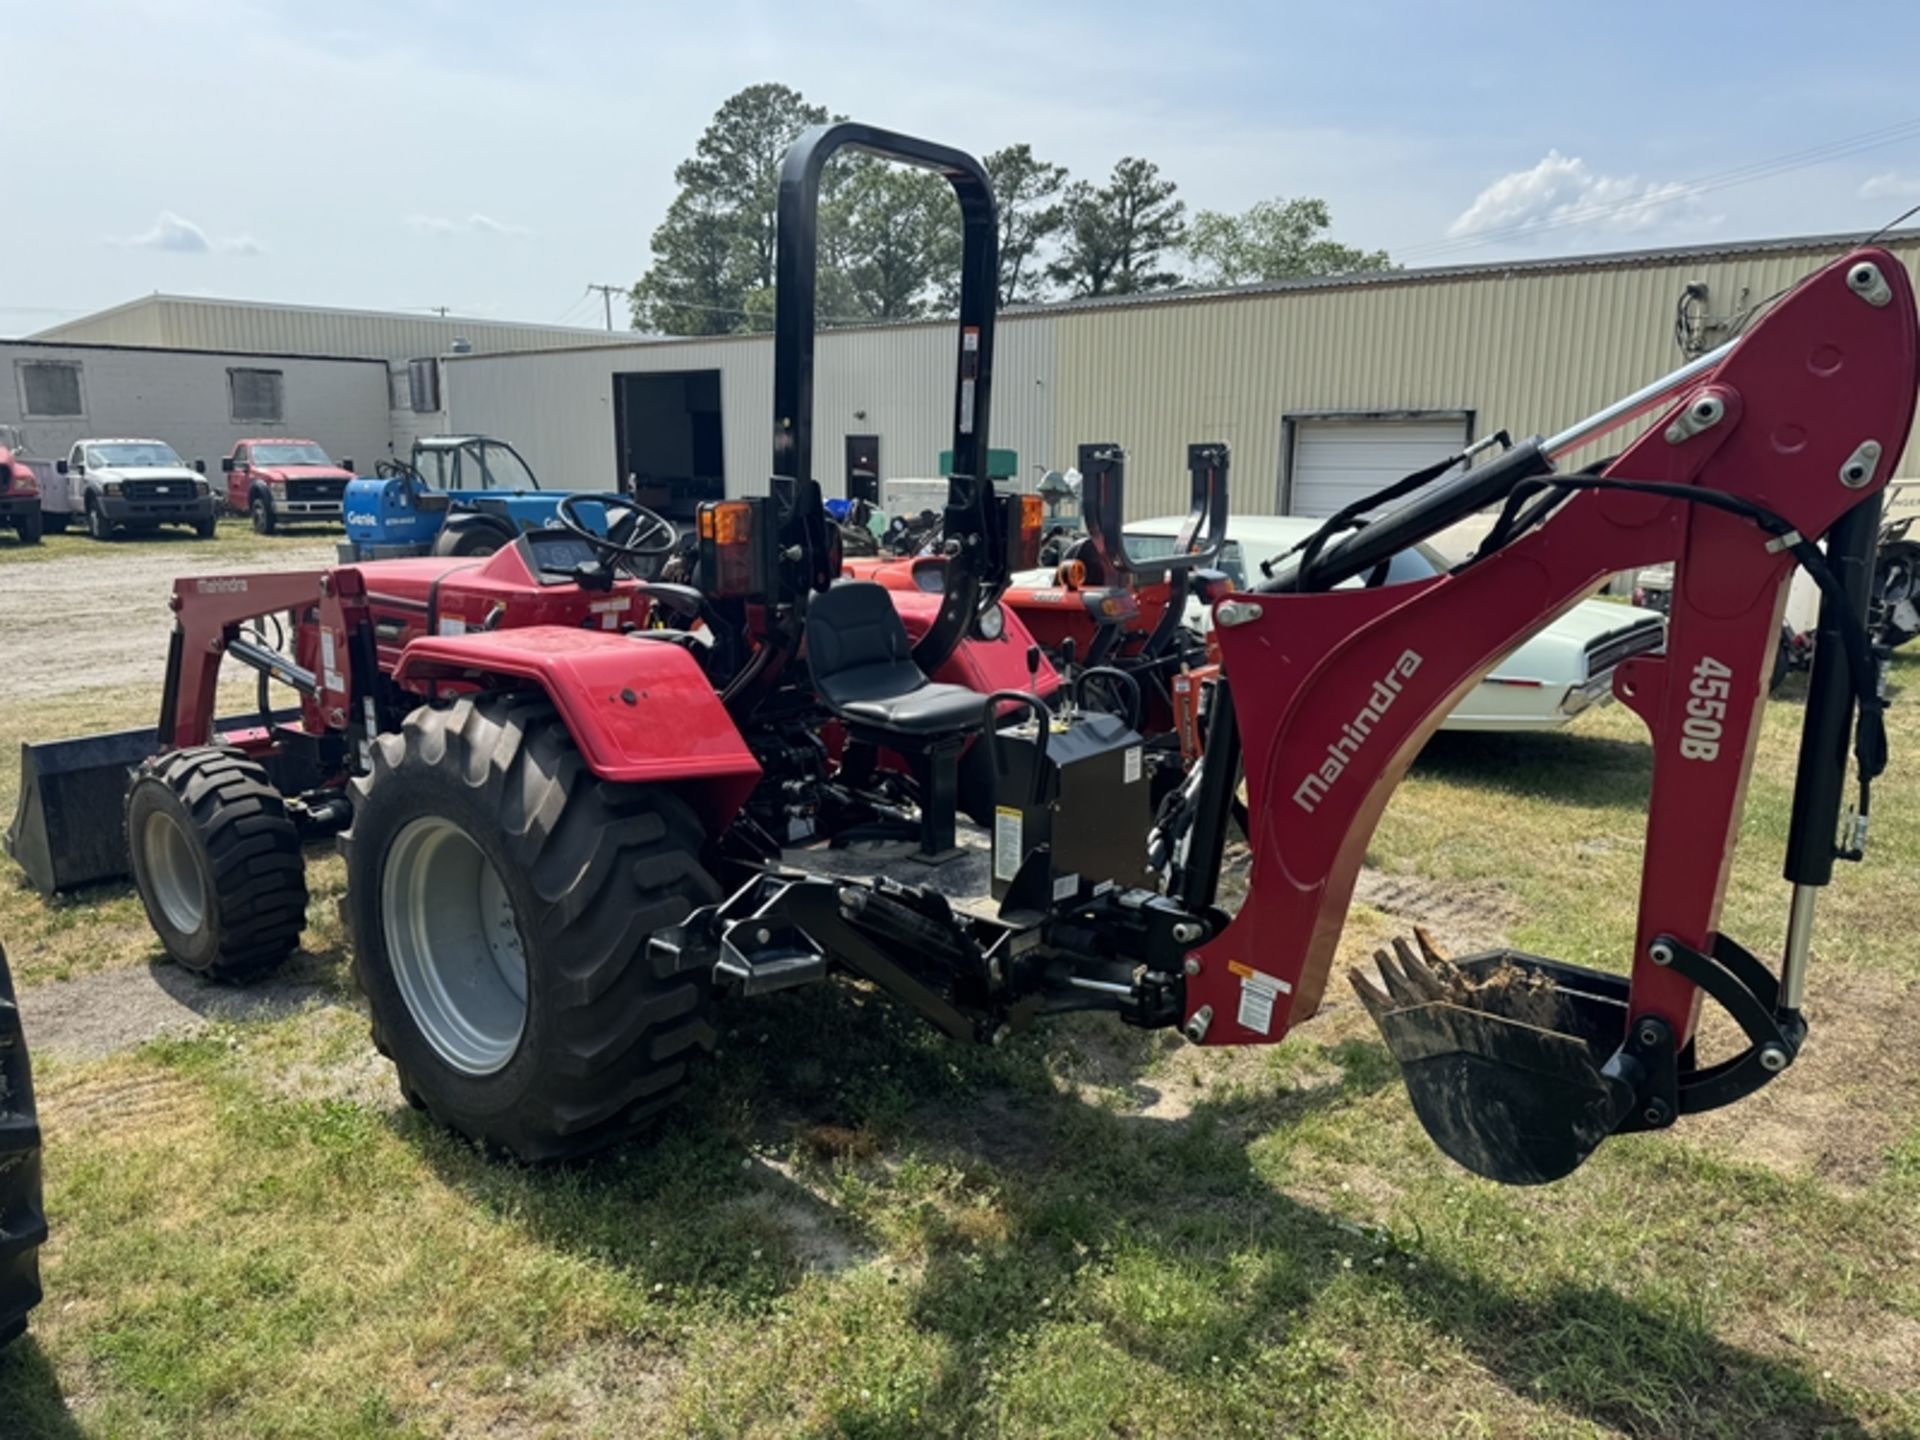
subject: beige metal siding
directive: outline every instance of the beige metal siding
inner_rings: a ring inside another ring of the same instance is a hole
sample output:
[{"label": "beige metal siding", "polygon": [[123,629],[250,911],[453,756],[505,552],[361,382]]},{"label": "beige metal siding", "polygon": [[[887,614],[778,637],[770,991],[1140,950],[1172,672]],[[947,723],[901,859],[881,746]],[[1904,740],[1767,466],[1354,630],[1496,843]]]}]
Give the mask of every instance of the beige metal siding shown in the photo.
[{"label": "beige metal siding", "polygon": [[[1833,257],[1824,251],[1510,273],[1056,313],[1059,381],[1054,433],[1063,452],[1082,440],[1118,440],[1130,449],[1129,513],[1144,516],[1183,505],[1182,456],[1189,441],[1225,438],[1234,445],[1233,504],[1244,513],[1272,512],[1278,502],[1284,417],[1321,411],[1473,411],[1477,432],[1551,433],[1676,367],[1682,360],[1670,337],[1674,303],[1687,280],[1705,280],[1715,312],[1773,294]],[[1898,250],[1911,272],[1920,260],[1920,244],[1905,241]],[[1920,449],[1910,448],[1903,473],[1920,472]]]},{"label": "beige metal siding", "polygon": [[[766,336],[524,355],[453,357],[444,366],[448,429],[485,431],[512,440],[546,483],[595,489],[616,482],[614,379],[617,374],[719,369],[728,494],[765,494],[772,458],[772,347]],[[930,476],[951,440],[957,335],[953,326],[927,324],[822,334],[816,351],[814,470],[829,495],[844,493],[844,437],[850,433],[880,435],[882,471],[889,477]],[[1018,450],[1027,482],[1035,478],[1035,464],[1066,463],[1052,454],[1053,316],[1039,315],[1004,319],[997,328],[989,440],[992,447]]]}]

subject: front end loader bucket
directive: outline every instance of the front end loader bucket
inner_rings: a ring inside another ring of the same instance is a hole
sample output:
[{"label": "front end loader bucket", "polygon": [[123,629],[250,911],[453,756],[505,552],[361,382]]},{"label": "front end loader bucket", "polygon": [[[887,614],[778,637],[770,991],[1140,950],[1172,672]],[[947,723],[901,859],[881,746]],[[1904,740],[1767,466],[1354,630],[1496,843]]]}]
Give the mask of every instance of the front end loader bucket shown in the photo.
[{"label": "front end loader bucket", "polygon": [[147,727],[65,740],[22,745],[20,785],[15,815],[5,835],[6,848],[41,893],[48,896],[84,885],[121,878],[130,871],[122,815],[132,770],[159,748],[156,729]]},{"label": "front end loader bucket", "polygon": [[1419,932],[1421,955],[1397,939],[1394,955],[1376,954],[1385,992],[1356,971],[1350,978],[1401,1069],[1413,1108],[1430,1136],[1447,1155],[1472,1172],[1509,1185],[1557,1181],[1579,1166],[1606,1137],[1632,1121],[1641,1066],[1621,1048],[1628,1026],[1626,979],[1503,949],[1450,962]]}]

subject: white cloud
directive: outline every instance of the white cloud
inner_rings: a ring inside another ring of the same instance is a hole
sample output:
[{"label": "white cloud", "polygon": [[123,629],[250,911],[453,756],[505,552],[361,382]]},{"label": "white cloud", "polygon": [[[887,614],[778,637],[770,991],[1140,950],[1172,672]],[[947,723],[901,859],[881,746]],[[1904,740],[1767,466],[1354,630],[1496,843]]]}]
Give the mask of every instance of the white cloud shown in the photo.
[{"label": "white cloud", "polygon": [[207,253],[213,247],[205,233],[198,225],[170,211],[161,210],[153,227],[147,231],[119,242],[129,247],[176,253]]},{"label": "white cloud", "polygon": [[1448,237],[1459,238],[1495,234],[1519,240],[1539,231],[1580,231],[1615,234],[1642,232],[1680,218],[1698,219],[1697,202],[1686,186],[1675,182],[1644,182],[1634,176],[1610,176],[1597,173],[1583,160],[1551,151],[1529,170],[1511,172],[1487,186],[1448,228]]},{"label": "white cloud", "polygon": [[487,215],[476,212],[461,220],[440,216],[414,215],[407,218],[408,226],[422,233],[437,235],[474,234],[499,238],[517,238],[531,235],[533,231],[527,226],[501,221]]},{"label": "white cloud", "polygon": [[254,237],[245,234],[211,240],[202,228],[193,221],[167,210],[162,210],[149,230],[138,235],[112,242],[128,248],[145,249],[178,254],[206,254],[214,251],[247,256],[265,254],[264,248]]},{"label": "white cloud", "polygon": [[1894,171],[1888,171],[1871,177],[1862,183],[1858,191],[1859,198],[1866,200],[1890,199],[1895,200],[1920,199],[1920,176],[1906,176]]}]

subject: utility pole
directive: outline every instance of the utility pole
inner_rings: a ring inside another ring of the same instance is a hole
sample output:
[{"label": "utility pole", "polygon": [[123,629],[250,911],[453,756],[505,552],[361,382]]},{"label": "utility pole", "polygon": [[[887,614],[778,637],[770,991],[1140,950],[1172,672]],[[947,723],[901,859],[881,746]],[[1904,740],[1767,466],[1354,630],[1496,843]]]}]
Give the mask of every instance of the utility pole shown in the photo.
[{"label": "utility pole", "polygon": [[450,307],[442,305],[438,306],[426,307],[431,311],[443,319],[450,313]]},{"label": "utility pole", "polygon": [[611,298],[614,293],[626,294],[629,287],[616,285],[590,284],[585,287],[590,292],[598,292],[602,294],[605,311],[605,327],[609,333],[613,331],[611,304]]}]

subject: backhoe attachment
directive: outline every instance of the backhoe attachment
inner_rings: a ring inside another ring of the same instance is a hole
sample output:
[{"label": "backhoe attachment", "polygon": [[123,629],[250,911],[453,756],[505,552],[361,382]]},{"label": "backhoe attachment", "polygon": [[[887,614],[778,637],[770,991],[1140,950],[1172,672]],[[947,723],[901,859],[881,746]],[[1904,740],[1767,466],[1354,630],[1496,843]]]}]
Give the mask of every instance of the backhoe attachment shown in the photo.
[{"label": "backhoe attachment", "polygon": [[[1656,1129],[1746,1096],[1790,1068],[1807,1034],[1802,1008],[1815,898],[1837,859],[1861,855],[1871,783],[1886,762],[1879,675],[1865,626],[1882,492],[1911,430],[1920,378],[1920,332],[1907,271],[1886,252],[1866,247],[1810,276],[1736,341],[1553,437],[1524,440],[1476,467],[1422,473],[1374,498],[1406,502],[1370,520],[1355,506],[1266,570],[1266,583],[1218,602],[1213,613],[1235,720],[1223,749],[1208,738],[1204,770],[1244,765],[1254,862],[1246,901],[1232,922],[1186,957],[1186,1033],[1208,1044],[1269,1043],[1318,1006],[1369,839],[1400,778],[1448,712],[1505,654],[1618,572],[1672,560],[1676,579],[1665,651],[1628,658],[1614,672],[1613,693],[1647,724],[1653,757],[1638,919],[1628,973],[1614,974],[1507,950],[1450,960],[1420,937],[1378,957],[1379,979],[1352,978],[1403,1074],[1415,1112],[1442,1150],[1471,1171],[1507,1183],[1545,1183],[1572,1172],[1611,1134]],[[1722,904],[1764,706],[1786,581],[1799,564],[1823,591],[1785,868],[1792,901],[1778,968],[1762,963],[1721,929]],[[1498,507],[1497,523],[1472,559],[1433,580],[1382,584],[1389,557],[1471,513]],[[1709,1064],[1694,1045],[1703,1004],[1712,1002],[1738,1023],[1745,1045]],[[1613,428],[1653,420],[1617,458],[1569,472],[1559,467]]]}]

